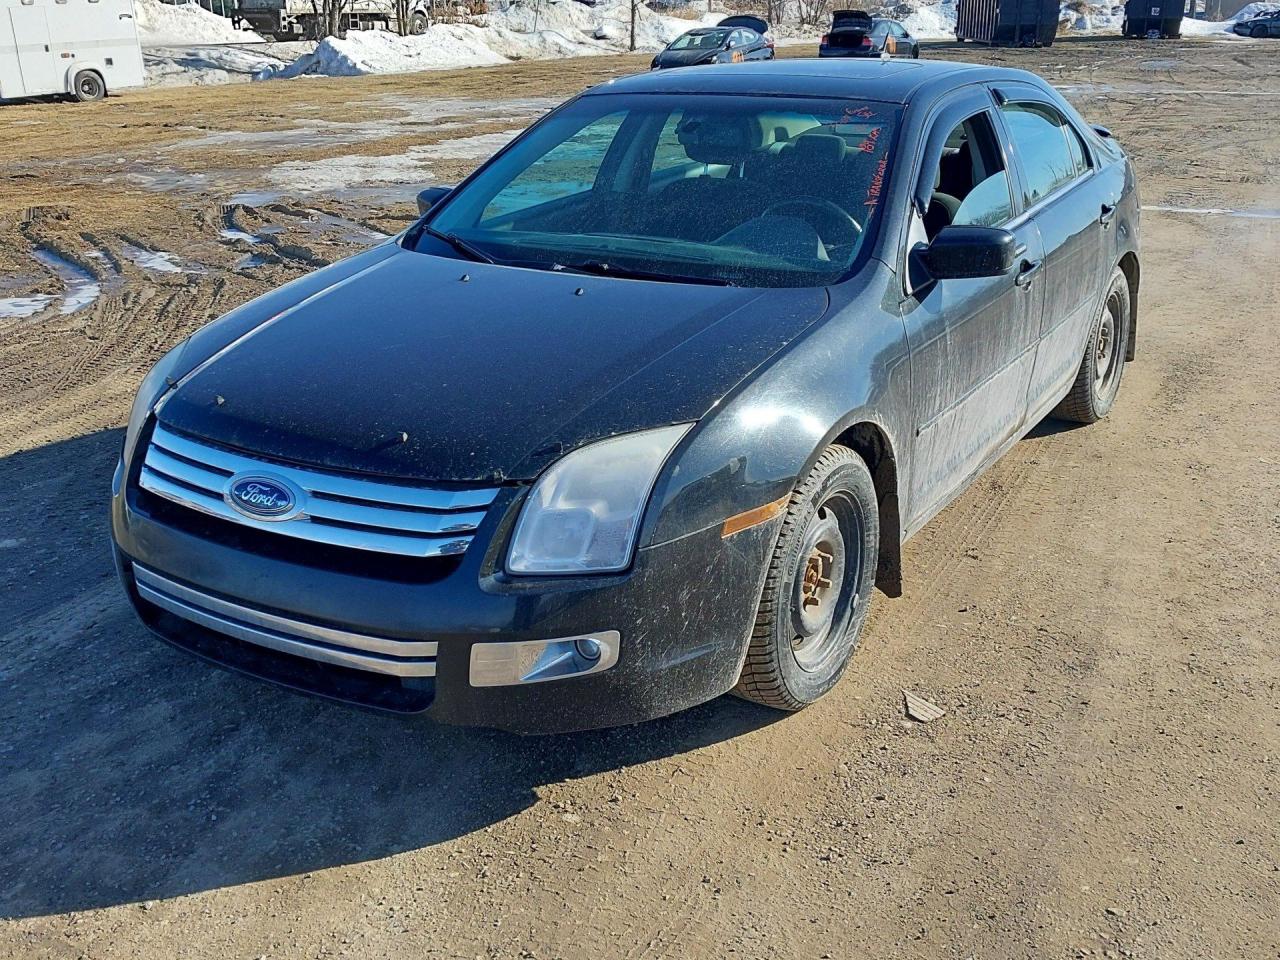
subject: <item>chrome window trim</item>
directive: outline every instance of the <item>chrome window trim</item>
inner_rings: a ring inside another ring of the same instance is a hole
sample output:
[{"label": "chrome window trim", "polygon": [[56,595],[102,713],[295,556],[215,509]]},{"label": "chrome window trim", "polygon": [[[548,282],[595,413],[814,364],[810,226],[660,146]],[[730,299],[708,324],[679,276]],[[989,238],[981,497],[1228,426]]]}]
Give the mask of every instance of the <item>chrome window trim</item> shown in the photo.
[{"label": "chrome window trim", "polygon": [[135,585],[141,598],[178,616],[217,632],[280,652],[331,664],[401,677],[432,677],[436,673],[437,642],[401,641],[355,633],[296,620],[238,604],[186,586],[139,565],[133,567]]}]

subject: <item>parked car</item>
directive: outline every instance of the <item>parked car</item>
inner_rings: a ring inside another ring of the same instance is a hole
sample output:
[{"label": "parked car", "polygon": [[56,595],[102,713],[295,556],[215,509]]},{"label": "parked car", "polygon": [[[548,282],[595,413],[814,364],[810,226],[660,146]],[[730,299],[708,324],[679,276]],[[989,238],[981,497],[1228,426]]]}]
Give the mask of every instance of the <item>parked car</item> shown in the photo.
[{"label": "parked car", "polygon": [[112,531],[119,577],[143,622],[170,643],[225,666],[328,697],[449,722],[548,732],[634,722],[676,711],[731,691],[784,711],[802,708],[834,687],[856,647],[876,585],[898,594],[901,545],[1046,415],[1093,423],[1113,408],[1137,324],[1139,204],[1132,165],[1107,132],[1089,126],[1049,84],[1023,71],[949,63],[812,61],[648,73],[597,85],[544,117],[455,187],[423,191],[420,218],[406,233],[243,304],[174,348],[145,378],[131,413],[113,482]]},{"label": "parked car", "polygon": [[768,32],[767,22],[755,17],[729,17],[716,26],[700,28],[689,31],[676,38],[654,57],[650,65],[653,70],[686,66],[741,62],[773,59],[775,55],[774,42]]},{"label": "parked car", "polygon": [[1260,13],[1254,17],[1234,23],[1231,29],[1237,34],[1255,38],[1280,37],[1280,9]]},{"label": "parked car", "polygon": [[863,56],[878,57],[885,55],[918,58],[920,53],[919,43],[899,21],[882,18],[873,18],[863,10],[838,10],[833,12],[833,20],[831,30],[820,38],[819,57],[858,57]]}]

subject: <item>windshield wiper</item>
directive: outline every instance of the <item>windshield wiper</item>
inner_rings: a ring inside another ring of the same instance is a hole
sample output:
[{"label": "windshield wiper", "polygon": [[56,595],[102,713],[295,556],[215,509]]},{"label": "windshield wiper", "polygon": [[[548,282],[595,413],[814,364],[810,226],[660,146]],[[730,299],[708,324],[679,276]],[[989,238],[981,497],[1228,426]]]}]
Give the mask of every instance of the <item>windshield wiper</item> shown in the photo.
[{"label": "windshield wiper", "polygon": [[681,275],[652,271],[647,271],[618,266],[604,261],[590,260],[577,263],[569,264],[557,263],[552,266],[553,270],[627,279],[648,280],[664,282],[674,282],[721,286],[737,286],[734,282],[723,278]]},{"label": "windshield wiper", "polygon": [[478,262],[493,264],[500,263],[497,259],[467,241],[462,239],[454,234],[441,232],[428,225],[424,229],[426,233],[446,243],[469,259]]}]

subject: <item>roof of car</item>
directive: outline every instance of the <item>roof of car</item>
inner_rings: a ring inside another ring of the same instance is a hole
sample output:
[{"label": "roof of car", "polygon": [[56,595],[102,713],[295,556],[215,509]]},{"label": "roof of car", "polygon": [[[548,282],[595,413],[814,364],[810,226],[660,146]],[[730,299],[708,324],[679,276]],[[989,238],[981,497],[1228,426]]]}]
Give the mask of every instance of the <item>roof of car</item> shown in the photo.
[{"label": "roof of car", "polygon": [[587,90],[587,94],[622,93],[660,93],[798,95],[839,98],[844,97],[906,103],[919,91],[949,89],[964,84],[989,80],[1030,78],[1025,72],[973,64],[939,61],[872,59],[867,60],[790,58],[785,60],[706,66],[693,70],[656,71],[615,79]]}]

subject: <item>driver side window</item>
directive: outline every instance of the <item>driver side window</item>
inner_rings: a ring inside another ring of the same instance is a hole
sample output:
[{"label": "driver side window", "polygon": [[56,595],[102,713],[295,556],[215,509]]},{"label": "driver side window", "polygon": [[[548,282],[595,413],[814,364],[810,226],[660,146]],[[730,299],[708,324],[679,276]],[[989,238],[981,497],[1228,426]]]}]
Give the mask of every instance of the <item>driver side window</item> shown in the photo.
[{"label": "driver side window", "polygon": [[1013,217],[1011,183],[999,149],[990,113],[983,111],[963,121],[951,130],[937,166],[930,172],[933,178],[933,190],[930,203],[924,217],[924,228],[929,242],[948,225],[999,226]]}]

